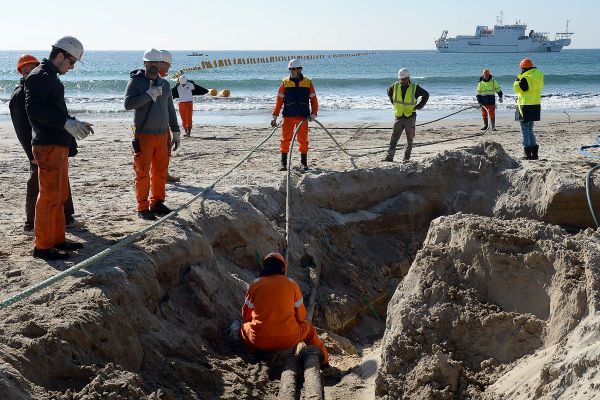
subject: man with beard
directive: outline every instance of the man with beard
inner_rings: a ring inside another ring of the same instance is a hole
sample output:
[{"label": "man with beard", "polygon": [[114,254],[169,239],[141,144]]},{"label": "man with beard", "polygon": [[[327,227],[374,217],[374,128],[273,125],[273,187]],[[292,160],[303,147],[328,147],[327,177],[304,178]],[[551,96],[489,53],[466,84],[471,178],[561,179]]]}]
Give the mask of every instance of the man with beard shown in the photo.
[{"label": "man with beard", "polygon": [[49,57],[31,72],[25,81],[25,109],[33,130],[32,149],[34,160],[38,167],[39,193],[36,204],[34,225],[35,245],[32,256],[48,260],[66,259],[69,254],[64,252],[79,250],[84,244],[68,241],[65,237],[65,222],[64,205],[69,195],[68,162],[69,149],[72,145],[74,139],[82,139],[93,133],[92,125],[69,116],[64,97],[64,87],[57,75],[63,75],[74,68],[76,62],[82,59],[84,48],[79,40],[70,36],[65,36],[58,40],[52,47]]},{"label": "man with beard", "polygon": [[[163,204],[166,196],[165,189],[169,159],[170,145],[174,151],[180,146],[180,131],[175,111],[169,82],[159,76],[160,70],[163,59],[160,51],[156,49],[150,49],[143,54],[144,69],[133,70],[130,74],[131,78],[126,89],[124,104],[125,110],[134,110],[134,124],[135,136],[132,143],[133,149],[137,211],[140,218],[147,220],[154,220],[158,216],[170,214],[171,210]],[[172,131],[172,138],[168,130]]]}]

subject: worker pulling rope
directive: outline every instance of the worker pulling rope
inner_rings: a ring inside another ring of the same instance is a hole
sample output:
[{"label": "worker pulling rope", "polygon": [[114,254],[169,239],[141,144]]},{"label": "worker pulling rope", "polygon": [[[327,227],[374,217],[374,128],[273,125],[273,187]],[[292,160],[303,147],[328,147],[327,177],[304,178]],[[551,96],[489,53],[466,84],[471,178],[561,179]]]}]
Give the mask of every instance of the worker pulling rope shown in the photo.
[{"label": "worker pulling rope", "polygon": [[171,219],[181,211],[213,189],[220,181],[229,175],[243,163],[259,148],[271,138],[279,127],[277,126],[257,145],[246,154],[242,159],[226,172],[219,177],[209,186],[204,189],[185,203],[142,230],[135,233],[120,241],[99,253],[37,284],[33,285],[18,293],[5,299],[0,302],[0,309],[3,309],[40,291],[72,275],[83,268],[92,265],[98,261],[140,239],[147,233],[153,230],[165,222]]}]

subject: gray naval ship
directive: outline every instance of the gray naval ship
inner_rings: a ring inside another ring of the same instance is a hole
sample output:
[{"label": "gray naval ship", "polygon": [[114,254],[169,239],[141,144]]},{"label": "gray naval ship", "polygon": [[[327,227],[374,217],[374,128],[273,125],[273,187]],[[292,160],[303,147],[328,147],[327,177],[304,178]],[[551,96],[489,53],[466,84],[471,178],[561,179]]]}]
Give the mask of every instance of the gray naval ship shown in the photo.
[{"label": "gray naval ship", "polygon": [[455,37],[448,37],[448,31],[444,30],[440,38],[435,41],[437,50],[441,52],[454,53],[522,53],[545,52],[560,52],[563,47],[570,45],[573,32],[569,31],[569,21],[567,21],[565,32],[557,32],[554,40],[550,40],[548,33],[531,31],[526,35],[527,25],[518,21],[514,24],[506,25],[502,24],[502,17],[499,17],[492,30],[485,26],[476,26],[475,35],[459,35]]}]

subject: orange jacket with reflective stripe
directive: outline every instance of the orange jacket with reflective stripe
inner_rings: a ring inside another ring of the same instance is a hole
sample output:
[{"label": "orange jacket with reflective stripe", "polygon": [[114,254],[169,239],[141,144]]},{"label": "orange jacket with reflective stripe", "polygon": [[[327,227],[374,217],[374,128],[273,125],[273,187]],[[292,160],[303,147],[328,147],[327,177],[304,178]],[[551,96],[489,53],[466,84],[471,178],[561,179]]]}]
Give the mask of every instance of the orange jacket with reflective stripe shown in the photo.
[{"label": "orange jacket with reflective stripe", "polygon": [[[279,88],[273,113],[274,116],[278,116],[283,106],[283,115],[291,117],[297,116],[300,117],[307,117],[311,114],[318,114],[318,102],[315,89],[310,79],[302,76],[297,80],[293,80],[289,77],[282,80],[282,82]],[[310,101],[310,110],[308,110],[308,104]]]},{"label": "orange jacket with reflective stripe", "polygon": [[298,334],[299,330],[298,321],[304,321],[307,314],[300,288],[294,280],[283,275],[271,275],[256,279],[249,287],[242,310],[243,322],[251,322],[251,326],[256,336],[269,337],[274,337]]}]

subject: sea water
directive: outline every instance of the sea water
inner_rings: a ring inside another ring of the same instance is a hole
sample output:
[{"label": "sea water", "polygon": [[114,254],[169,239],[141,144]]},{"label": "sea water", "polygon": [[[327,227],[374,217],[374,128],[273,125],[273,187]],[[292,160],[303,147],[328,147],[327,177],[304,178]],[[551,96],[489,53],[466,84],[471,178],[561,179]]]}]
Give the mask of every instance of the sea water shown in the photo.
[{"label": "sea water", "polygon": [[[519,61],[528,55],[545,76],[545,87],[543,92],[543,113],[600,113],[600,50],[565,50],[559,53],[536,53],[536,54],[445,54],[436,51],[369,51],[368,49],[355,51],[197,51],[205,56],[189,56],[190,51],[173,51],[174,60],[171,74],[182,68],[200,65],[201,61],[268,56],[322,54],[325,58],[304,61],[304,74],[313,80],[319,99],[319,120],[366,123],[393,120],[393,109],[386,94],[387,88],[396,80],[398,68],[405,67],[410,70],[412,79],[431,94],[427,106],[418,114],[421,121],[439,117],[475,104],[476,86],[483,69],[488,68],[504,89],[505,102],[499,106],[498,116],[513,116],[515,96],[511,88],[516,75],[520,72]],[[287,62],[281,61],[267,64],[234,65],[185,73],[189,78],[206,88],[229,89],[232,95],[228,98],[206,96],[197,97],[194,105],[194,120],[196,123],[216,124],[269,123],[280,81],[287,74]],[[84,119],[131,118],[131,112],[124,111],[123,98],[130,71],[143,67],[142,58],[143,51],[85,51],[83,63],[77,63],[75,69],[60,77],[65,86],[67,105],[72,115]],[[24,51],[0,51],[0,122],[9,120],[8,101],[19,76],[15,70],[16,60]],[[373,53],[364,56],[337,58],[328,55],[364,51]],[[473,110],[457,115],[454,118],[477,118],[478,112]],[[41,60],[48,51],[29,51]]]}]

